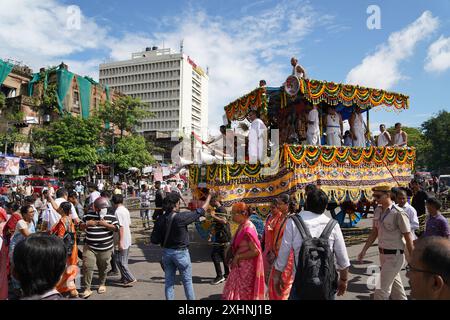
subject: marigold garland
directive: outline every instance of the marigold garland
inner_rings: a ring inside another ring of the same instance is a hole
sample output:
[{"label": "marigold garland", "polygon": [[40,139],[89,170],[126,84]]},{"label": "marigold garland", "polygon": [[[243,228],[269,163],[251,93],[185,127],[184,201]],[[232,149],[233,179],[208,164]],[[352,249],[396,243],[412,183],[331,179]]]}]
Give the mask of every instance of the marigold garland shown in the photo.
[{"label": "marigold garland", "polygon": [[[319,166],[330,167],[336,166],[341,167],[350,166],[350,168],[361,167],[366,167],[375,168],[381,166],[403,165],[408,164],[412,166],[414,165],[416,154],[415,148],[410,148],[406,149],[389,147],[383,148],[374,147],[366,148],[353,148],[324,146],[320,147],[308,146],[284,145],[284,148],[279,157],[285,161],[280,161],[281,166],[289,170],[295,169],[299,167],[314,169]],[[201,181],[206,181],[208,184],[218,182],[223,183],[227,183],[231,181],[240,181],[243,179],[254,179],[255,182],[262,179],[261,172],[264,167],[260,164],[233,164],[229,165],[223,164],[216,164],[206,166],[205,176],[203,178],[199,166],[190,166],[189,174],[191,183],[195,185]]]},{"label": "marigold garland", "polygon": [[379,105],[392,106],[397,109],[409,109],[409,97],[401,94],[380,90],[344,84],[337,84],[333,82],[328,82],[315,80],[301,79],[300,92],[304,95],[306,99],[314,104],[318,104],[321,102],[325,102],[331,105],[336,105],[340,103],[347,107],[356,105],[363,109],[369,109]]},{"label": "marigold garland", "polygon": [[237,120],[241,121],[244,120],[249,111],[251,107],[255,107],[263,112],[267,112],[267,106],[266,89],[263,87],[254,90],[248,94],[242,97],[231,103],[225,107],[226,116],[229,121]]},{"label": "marigold garland", "polygon": [[[299,94],[303,95],[308,101],[314,104],[318,104],[321,102],[325,102],[330,105],[336,105],[341,104],[346,107],[351,107],[355,105],[363,109],[370,109],[382,106],[394,107],[392,109],[398,111],[409,108],[409,97],[405,95],[382,90],[344,84],[339,84],[332,82],[304,79],[300,79],[300,87]],[[266,89],[262,87],[254,90],[226,106],[224,110],[229,121],[238,120],[244,120],[250,108],[254,107],[261,111],[263,115],[267,113],[268,102],[266,93]],[[281,99],[281,109],[285,108],[288,103],[288,98],[285,93],[284,90],[280,89]],[[392,111],[389,107],[384,109],[388,111]]]}]

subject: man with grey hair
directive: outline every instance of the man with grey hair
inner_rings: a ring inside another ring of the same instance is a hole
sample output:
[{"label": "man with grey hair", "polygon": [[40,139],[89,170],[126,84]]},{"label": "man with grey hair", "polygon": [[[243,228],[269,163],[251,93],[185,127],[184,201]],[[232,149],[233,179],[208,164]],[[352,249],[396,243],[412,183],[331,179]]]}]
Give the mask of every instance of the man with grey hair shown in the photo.
[{"label": "man with grey hair", "polygon": [[298,78],[306,78],[306,72],[304,68],[298,63],[298,59],[296,57],[292,57],[291,60],[291,64],[293,68],[292,76],[293,75],[294,75]]},{"label": "man with grey hair", "polygon": [[424,300],[450,300],[450,240],[446,238],[431,236],[417,240],[412,254],[410,263],[406,267],[407,272],[406,275],[409,280],[411,291],[411,295],[413,299]]}]

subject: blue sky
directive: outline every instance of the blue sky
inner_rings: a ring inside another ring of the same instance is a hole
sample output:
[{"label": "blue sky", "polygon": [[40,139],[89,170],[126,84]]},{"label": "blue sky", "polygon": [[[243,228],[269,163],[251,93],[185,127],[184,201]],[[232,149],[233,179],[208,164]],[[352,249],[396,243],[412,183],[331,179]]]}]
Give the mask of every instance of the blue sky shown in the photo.
[{"label": "blue sky", "polygon": [[[62,60],[68,63],[74,72],[98,77],[98,64],[105,61],[130,58],[131,53],[153,45],[171,47],[178,51],[180,39],[184,39],[185,51],[201,66],[210,68],[210,126],[219,125],[224,105],[256,87],[259,79],[265,78],[270,86],[279,86],[290,72],[290,57],[296,55],[312,79],[356,83],[403,93],[410,96],[410,110],[398,114],[382,111],[372,112],[372,127],[382,122],[391,125],[399,120],[409,126],[417,126],[441,109],[450,110],[447,97],[450,81],[450,0],[418,1],[382,1],[346,0],[236,1],[195,0],[187,1],[88,0],[78,1],[54,0],[37,1],[27,0],[0,0],[0,7],[5,8],[0,14],[0,57],[19,60],[35,68],[58,63]],[[381,30],[368,30],[366,23],[369,16],[366,11],[371,4],[379,6],[381,13]],[[71,18],[66,8],[72,4],[81,8],[82,17],[80,27],[74,30],[67,30],[67,19]]]}]

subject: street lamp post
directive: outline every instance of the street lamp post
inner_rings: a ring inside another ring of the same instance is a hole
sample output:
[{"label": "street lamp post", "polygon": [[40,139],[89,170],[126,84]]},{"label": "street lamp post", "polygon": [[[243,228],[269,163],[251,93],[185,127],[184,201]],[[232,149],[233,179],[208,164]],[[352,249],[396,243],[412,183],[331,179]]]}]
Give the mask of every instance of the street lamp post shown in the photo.
[{"label": "street lamp post", "polygon": [[114,170],[115,162],[114,156],[115,152],[115,139],[114,126],[112,126],[112,158],[111,175],[111,181],[113,185],[114,183],[114,178],[115,174]]},{"label": "street lamp post", "polygon": [[5,140],[5,146],[4,155],[6,158],[7,154],[8,140],[8,136],[11,132],[11,131],[9,127],[10,122],[6,121],[6,128],[5,133],[6,131]]}]

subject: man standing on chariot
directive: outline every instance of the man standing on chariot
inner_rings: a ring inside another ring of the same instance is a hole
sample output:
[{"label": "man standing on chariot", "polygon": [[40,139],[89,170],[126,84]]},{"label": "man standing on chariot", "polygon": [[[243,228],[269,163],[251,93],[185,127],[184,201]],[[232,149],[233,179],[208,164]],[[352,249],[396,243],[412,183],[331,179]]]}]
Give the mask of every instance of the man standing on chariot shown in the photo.
[{"label": "man standing on chariot", "polygon": [[299,64],[298,63],[298,59],[297,59],[294,57],[292,57],[291,60],[291,65],[293,66],[293,70],[292,75],[293,75],[300,79],[301,78],[305,78],[306,80],[306,72],[304,68]]},{"label": "man standing on chariot", "polygon": [[350,123],[351,132],[353,137],[353,147],[366,147],[365,130],[366,132],[362,114],[361,115],[362,110],[358,108],[356,109],[355,109],[351,116],[349,123]]},{"label": "man standing on chariot", "polygon": [[389,145],[391,145],[391,137],[389,133],[386,129],[384,124],[381,124],[380,127],[380,133],[378,137],[377,138],[377,146],[380,147],[385,147]]},{"label": "man standing on chariot", "polygon": [[334,146],[341,147],[342,143],[341,140],[343,137],[343,123],[342,118],[340,114],[336,112],[336,107],[332,106],[328,108],[328,113],[326,117],[326,122],[327,144],[330,146]]},{"label": "man standing on chariot", "polygon": [[251,123],[248,138],[249,144],[248,148],[249,158],[249,163],[253,164],[263,160],[266,149],[264,146],[267,141],[267,128],[263,121],[258,118],[258,114],[256,110],[251,110],[248,115],[248,119]]},{"label": "man standing on chariot", "polygon": [[313,110],[309,111],[307,121],[308,119],[307,136],[307,144],[310,145],[320,146],[321,144],[320,137],[319,118],[319,114],[317,105],[313,105]]},{"label": "man standing on chariot", "polygon": [[407,133],[402,130],[402,126],[401,123],[396,123],[395,126],[395,133],[393,141],[393,145],[397,147],[407,147],[407,142],[408,138]]}]

